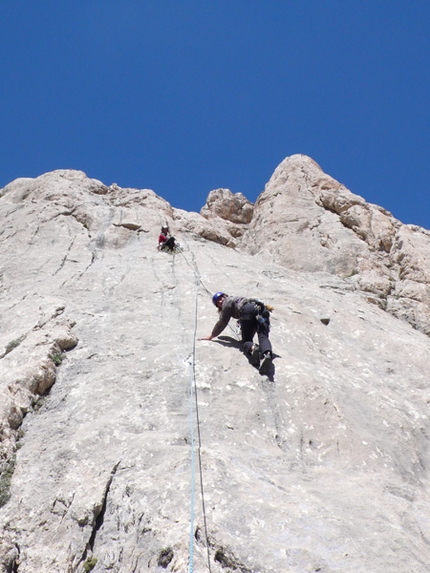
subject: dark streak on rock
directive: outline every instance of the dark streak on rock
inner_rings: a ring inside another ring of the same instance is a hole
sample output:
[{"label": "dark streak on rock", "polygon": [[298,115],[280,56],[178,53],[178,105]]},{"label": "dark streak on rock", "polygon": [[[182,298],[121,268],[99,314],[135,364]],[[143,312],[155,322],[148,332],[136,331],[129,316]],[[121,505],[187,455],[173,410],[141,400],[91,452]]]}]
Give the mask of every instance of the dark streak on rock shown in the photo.
[{"label": "dark streak on rock", "polygon": [[94,545],[96,536],[98,532],[102,526],[104,521],[104,517],[106,510],[107,500],[111,484],[119,466],[120,462],[117,463],[112,470],[106,485],[105,490],[103,496],[102,505],[99,513],[96,517],[93,527],[93,529],[88,545],[88,546],[92,552]]}]

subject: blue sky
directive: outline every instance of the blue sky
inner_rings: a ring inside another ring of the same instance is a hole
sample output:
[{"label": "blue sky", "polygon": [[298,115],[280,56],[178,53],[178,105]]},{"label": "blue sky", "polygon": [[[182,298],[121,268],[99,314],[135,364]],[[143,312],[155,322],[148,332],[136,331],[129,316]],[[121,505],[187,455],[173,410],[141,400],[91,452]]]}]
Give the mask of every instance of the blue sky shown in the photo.
[{"label": "blue sky", "polygon": [[17,177],[33,177],[58,168],[79,169],[109,185],[114,182],[123,187],[151,188],[177,208],[199,211],[211,189],[226,187],[255,201],[278,164],[287,156],[297,153],[309,155],[329,174],[346,185],[353,192],[391,211],[401,221],[430,228],[430,0],[301,0],[120,0],[21,0],[1,3],[0,34],[0,188]]}]

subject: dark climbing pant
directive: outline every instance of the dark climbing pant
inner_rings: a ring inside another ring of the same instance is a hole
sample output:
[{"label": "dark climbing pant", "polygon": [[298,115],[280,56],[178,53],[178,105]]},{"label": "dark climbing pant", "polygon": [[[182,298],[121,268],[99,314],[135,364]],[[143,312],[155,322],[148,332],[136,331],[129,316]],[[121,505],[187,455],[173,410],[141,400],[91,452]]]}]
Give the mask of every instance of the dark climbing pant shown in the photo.
[{"label": "dark climbing pant", "polygon": [[253,344],[253,338],[257,332],[260,349],[260,353],[263,354],[268,351],[272,352],[272,347],[269,339],[270,325],[270,313],[265,307],[260,315],[265,321],[260,323],[257,319],[258,311],[254,303],[247,303],[242,307],[239,322],[240,322],[242,337],[242,350],[245,354],[249,354]]},{"label": "dark climbing pant", "polygon": [[168,250],[173,251],[173,250],[175,247],[175,241],[174,237],[170,237],[164,242],[161,248],[161,250]]}]

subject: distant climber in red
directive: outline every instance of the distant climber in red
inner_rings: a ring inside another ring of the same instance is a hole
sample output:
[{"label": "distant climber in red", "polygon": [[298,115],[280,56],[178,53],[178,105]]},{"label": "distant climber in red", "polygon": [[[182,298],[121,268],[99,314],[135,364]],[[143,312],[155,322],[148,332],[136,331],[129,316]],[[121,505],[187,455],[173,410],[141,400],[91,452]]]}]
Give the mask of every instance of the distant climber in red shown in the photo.
[{"label": "distant climber in red", "polygon": [[171,252],[175,249],[175,238],[170,235],[169,227],[165,225],[161,229],[160,234],[158,238],[158,250],[167,250]]}]

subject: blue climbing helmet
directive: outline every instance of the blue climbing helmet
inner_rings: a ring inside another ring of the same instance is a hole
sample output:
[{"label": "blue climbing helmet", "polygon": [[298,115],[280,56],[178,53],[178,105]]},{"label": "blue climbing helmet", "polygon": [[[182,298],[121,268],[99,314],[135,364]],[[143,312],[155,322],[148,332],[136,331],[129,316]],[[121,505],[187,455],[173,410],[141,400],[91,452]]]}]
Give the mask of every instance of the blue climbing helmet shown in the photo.
[{"label": "blue climbing helmet", "polygon": [[217,303],[219,299],[223,296],[228,296],[224,293],[222,292],[218,292],[214,294],[212,299],[215,306],[217,306]]}]

